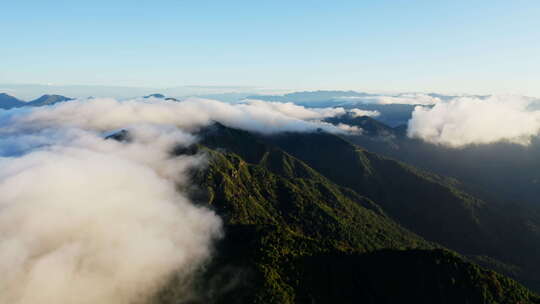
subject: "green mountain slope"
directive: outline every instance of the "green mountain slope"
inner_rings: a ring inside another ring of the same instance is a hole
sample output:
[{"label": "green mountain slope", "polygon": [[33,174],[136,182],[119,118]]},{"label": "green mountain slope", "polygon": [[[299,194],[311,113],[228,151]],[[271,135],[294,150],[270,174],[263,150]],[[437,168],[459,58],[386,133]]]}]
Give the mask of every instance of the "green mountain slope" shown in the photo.
[{"label": "green mountain slope", "polygon": [[[467,262],[462,258],[441,248],[398,224],[384,207],[362,193],[372,194],[365,185],[357,191],[336,183],[332,174],[324,175],[318,172],[331,172],[328,166],[315,170],[317,164],[310,159],[302,160],[289,153],[280,139],[264,137],[218,125],[202,132],[199,147],[175,151],[179,153],[205,152],[209,156],[210,164],[207,170],[195,174],[194,179],[201,187],[191,195],[201,204],[214,208],[224,219],[226,226],[225,239],[217,245],[216,257],[199,278],[194,279],[197,292],[189,301],[195,303],[432,303],[535,303],[537,297],[512,280]],[[158,303],[175,303],[186,282],[172,282],[158,297]],[[379,164],[366,156],[357,160],[367,166],[361,174],[367,176],[381,174],[377,172]],[[318,154],[325,146],[311,147],[313,154]],[[334,157],[327,158],[327,165],[332,165],[334,159],[346,160]],[[294,136],[299,146],[304,144],[300,136]],[[481,202],[470,202],[474,208]],[[440,182],[435,177],[430,183]]]},{"label": "green mountain slope", "polygon": [[[434,247],[417,236],[404,229],[388,218],[377,204],[349,189],[335,184],[299,160],[280,149],[260,141],[258,137],[247,132],[218,126],[216,130],[209,131],[203,139],[201,149],[208,154],[211,160],[211,166],[197,177],[201,186],[206,189],[208,196],[207,200],[230,224],[269,224],[287,227],[303,236],[339,240],[345,246],[369,250],[380,248],[407,246],[430,248]],[[395,241],[390,238],[381,238],[382,234],[396,237]]]},{"label": "green mountain slope", "polygon": [[485,203],[453,187],[452,181],[416,169],[399,162],[379,156],[357,147],[334,135],[320,132],[313,134],[285,134],[271,137],[268,140],[323,174],[338,184],[352,189],[378,203],[387,213],[404,226],[431,240],[459,251],[475,253],[486,249],[495,250],[489,242],[488,234],[479,223],[479,215],[484,208]]},{"label": "green mountain slope", "polygon": [[516,303],[537,302],[538,298],[514,281],[492,271],[486,270],[464,261],[456,255],[444,250],[410,250],[404,251],[383,250],[361,255],[346,255],[340,254],[304,257],[298,262],[299,276],[305,279],[300,282],[299,302],[308,303],[426,303]]}]

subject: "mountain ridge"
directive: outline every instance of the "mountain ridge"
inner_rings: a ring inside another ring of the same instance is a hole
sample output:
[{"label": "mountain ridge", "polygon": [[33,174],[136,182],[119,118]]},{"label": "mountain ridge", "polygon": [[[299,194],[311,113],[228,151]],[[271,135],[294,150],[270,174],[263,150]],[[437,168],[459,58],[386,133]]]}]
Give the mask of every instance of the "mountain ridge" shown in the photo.
[{"label": "mountain ridge", "polygon": [[18,107],[25,105],[25,102],[14,97],[6,93],[0,93],[0,109],[7,109],[11,108]]},{"label": "mountain ridge", "polygon": [[52,94],[53,95],[45,94],[33,100],[27,101],[21,100],[6,93],[0,93],[0,109],[8,109],[21,107],[28,106],[39,106],[50,105],[58,102],[69,101],[74,99],[65,96]]},{"label": "mountain ridge", "polygon": [[[249,274],[228,291],[219,292],[201,302],[231,303],[325,303],[344,294],[346,301],[397,302],[444,303],[445,297],[461,302],[478,303],[536,303],[537,297],[512,280],[471,263],[466,258],[450,252],[401,225],[386,205],[371,199],[362,188],[360,192],[340,185],[310,166],[314,163],[291,152],[274,136],[267,136],[229,128],[218,124],[201,131],[201,140],[196,147],[178,153],[206,153],[211,161],[208,169],[195,174],[194,180],[201,190],[195,192],[195,201],[214,210],[223,217],[226,227],[225,239],[219,247],[215,261],[211,264],[200,286],[207,288],[209,281],[237,279],[225,270],[231,268]],[[349,143],[336,136],[320,132],[304,134],[290,134],[298,146],[302,146],[301,136],[329,136],[333,142],[349,147]],[[401,266],[387,267],[390,261],[406,261],[410,258],[417,267],[412,269],[421,276],[413,279],[410,269]],[[370,165],[374,156],[366,155],[365,174],[377,176],[378,164]],[[174,284],[164,291],[164,303],[174,297]],[[373,266],[369,276],[357,277],[354,273],[368,266]],[[392,272],[402,279],[397,281],[408,286],[405,290],[399,288],[396,282],[392,283]],[[445,183],[445,179],[429,175],[430,183]],[[426,288],[432,282],[439,282],[439,287]],[[336,268],[341,269],[338,275],[330,270]],[[352,280],[362,285],[349,285]],[[308,272],[313,279],[306,281]],[[364,265],[357,269],[351,265]],[[325,280],[331,276],[333,283]],[[434,265],[445,265],[441,269]],[[444,278],[441,282],[434,277]]]}]

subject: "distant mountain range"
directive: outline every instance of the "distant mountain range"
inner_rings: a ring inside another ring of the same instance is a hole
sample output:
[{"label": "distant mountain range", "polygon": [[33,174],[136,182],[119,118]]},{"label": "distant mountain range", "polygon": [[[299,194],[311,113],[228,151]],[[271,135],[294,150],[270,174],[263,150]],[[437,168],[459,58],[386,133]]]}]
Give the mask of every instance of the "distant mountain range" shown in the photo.
[{"label": "distant mountain range", "polygon": [[292,102],[300,104],[311,103],[309,104],[317,103],[319,106],[322,102],[324,104],[328,102],[334,102],[338,100],[344,101],[348,98],[357,98],[359,97],[364,98],[372,96],[376,96],[375,94],[365,93],[366,92],[346,91],[336,91],[321,90],[317,91],[308,91],[288,93],[283,95],[254,95],[246,97],[252,99],[257,99],[269,101]]},{"label": "distant mountain range", "polygon": [[[29,106],[33,107],[51,105],[60,102],[74,100],[74,98],[67,97],[60,95],[51,95],[47,94],[40,97],[36,99],[28,101],[21,100],[8,94],[4,93],[0,93],[0,109],[8,109]],[[179,101],[178,99],[166,96],[162,94],[158,93],[147,95],[142,98],[152,98],[163,99],[171,101]]]},{"label": "distant mountain range", "polygon": [[74,100],[71,98],[59,95],[44,95],[36,99],[30,101],[26,101],[20,100],[12,96],[5,93],[0,93],[0,109],[7,109],[28,106],[37,106],[50,105],[59,102]]},{"label": "distant mountain range", "polygon": [[28,102],[27,105],[34,106],[39,106],[50,105],[58,102],[69,101],[74,99],[60,95],[44,95],[34,100]]},{"label": "distant mountain range", "polygon": [[383,98],[388,98],[385,103],[389,103],[393,100],[395,104],[426,104],[426,101],[435,100],[449,100],[457,97],[464,96],[483,99],[489,97],[489,95],[448,95],[436,93],[423,93],[409,92],[388,94],[382,93],[370,93],[354,91],[328,90],[320,90],[316,91],[310,91],[294,92],[281,95],[253,95],[246,97],[249,99],[256,99],[270,101],[291,102],[303,105],[313,106],[315,104],[318,106],[342,106],[360,104],[380,103],[386,100]]}]

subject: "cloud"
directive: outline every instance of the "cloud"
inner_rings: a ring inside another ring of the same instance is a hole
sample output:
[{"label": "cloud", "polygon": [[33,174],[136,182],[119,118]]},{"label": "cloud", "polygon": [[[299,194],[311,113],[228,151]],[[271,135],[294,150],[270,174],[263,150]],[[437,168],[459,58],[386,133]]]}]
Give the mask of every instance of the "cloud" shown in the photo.
[{"label": "cloud", "polygon": [[306,132],[322,129],[332,132],[340,132],[340,128],[315,120],[345,113],[342,108],[322,108],[316,109],[306,108],[287,103],[276,103],[259,101],[237,104],[231,104],[214,100],[195,98],[191,98],[181,102],[153,99],[137,99],[121,101],[113,99],[104,99],[98,98],[73,101],[62,103],[48,107],[42,107],[37,110],[30,108],[23,108],[10,111],[6,116],[3,128],[8,128],[15,123],[19,126],[25,125],[29,128],[36,124],[40,127],[61,123],[65,125],[104,131],[117,129],[136,124],[144,123],[169,125],[191,131],[210,124],[216,121],[231,127],[267,134],[286,131]]},{"label": "cloud", "polygon": [[65,126],[60,123],[53,125],[49,122],[44,130],[34,133],[25,126],[13,125],[11,131],[2,135],[9,138],[20,128],[22,133],[8,140],[25,142],[17,155],[0,157],[0,269],[3,274],[0,278],[0,303],[28,304],[33,303],[102,303],[106,304],[138,302],[149,297],[161,287],[173,273],[178,272],[189,275],[210,256],[212,241],[220,235],[221,221],[213,212],[192,205],[186,196],[176,190],[178,184],[187,183],[186,172],[191,168],[205,164],[203,156],[171,157],[167,152],[174,145],[190,144],[194,138],[188,134],[157,125],[135,126],[130,130],[135,140],[129,144],[103,139],[98,132]]},{"label": "cloud", "polygon": [[332,108],[307,108],[303,106],[297,105],[291,102],[269,102],[258,100],[249,99],[244,101],[248,105],[253,106],[264,109],[281,113],[287,116],[292,117],[303,120],[311,120],[337,116],[342,115],[346,113],[345,109],[340,107]]},{"label": "cloud", "polygon": [[[268,103],[256,101],[233,105],[208,99],[191,99],[181,102],[152,99],[139,99],[120,101],[113,99],[92,98],[59,103],[49,106],[0,110],[0,273],[0,303],[24,304],[89,303],[118,304],[142,303],[160,289],[173,274],[187,278],[211,256],[213,241],[221,236],[221,220],[210,210],[195,206],[181,190],[190,186],[188,171],[207,165],[205,155],[173,156],[169,153],[176,146],[188,146],[197,141],[196,130],[217,121],[232,127],[269,134],[284,131],[314,131],[320,128],[333,132],[360,132],[358,128],[345,125],[333,126],[318,119],[345,113],[343,109],[308,109],[290,104]],[[123,142],[107,139],[105,135],[127,128],[132,140]]]},{"label": "cloud", "polygon": [[213,240],[221,235],[221,221],[212,211],[192,205],[184,194],[177,191],[177,186],[188,183],[187,170],[206,164],[203,155],[172,157],[168,152],[177,145],[188,145],[196,141],[194,136],[181,130],[155,120],[127,125],[133,138],[130,143],[104,139],[102,131],[115,125],[114,120],[121,120],[124,114],[109,112],[107,117],[97,118],[103,104],[90,101],[83,107],[87,112],[77,113],[80,123],[62,115],[75,113],[66,109],[81,109],[69,103],[48,107],[0,112],[0,270],[3,274],[0,278],[0,303],[28,304],[33,303],[93,303],[116,304],[140,302],[156,293],[173,273],[188,276],[210,257]]},{"label": "cloud", "polygon": [[340,123],[336,125],[338,128],[348,133],[353,134],[361,134],[363,130],[360,128],[356,126],[347,125],[347,124]]},{"label": "cloud", "polygon": [[[349,104],[363,103],[368,104],[398,104],[421,105],[433,105],[443,100],[439,97],[433,94],[417,93],[400,93],[398,94],[372,94],[364,96],[346,96],[337,98],[336,100],[345,102]],[[443,96],[446,97],[451,98],[452,96]],[[438,95],[442,97],[443,95]]]},{"label": "cloud", "polygon": [[[376,111],[356,109],[357,108],[349,109],[345,109],[341,107],[334,107],[318,108],[306,107],[289,102],[270,102],[264,101],[247,99],[249,100],[245,100],[245,104],[261,109],[274,112],[277,112],[292,118],[308,121],[314,121],[320,123],[321,119],[332,117],[341,116],[349,113],[354,117],[366,116],[375,117],[380,115],[380,112]],[[334,127],[347,132],[357,133],[361,132],[361,128],[340,123]],[[328,127],[324,123],[322,127]],[[331,129],[329,131],[336,131]]]},{"label": "cloud", "polygon": [[350,109],[349,111],[356,117],[367,116],[372,117],[376,117],[380,115],[380,112],[378,111],[365,110],[357,109]]},{"label": "cloud", "polygon": [[501,141],[505,141],[528,146],[532,137],[538,135],[540,128],[540,112],[537,106],[539,102],[531,98],[518,96],[492,96],[487,98],[462,97],[445,102],[441,102],[430,108],[424,107],[416,107],[408,124],[408,136],[422,139],[428,142],[454,147],[460,147],[472,144],[487,144]]},{"label": "cloud", "polygon": [[378,102],[376,103],[383,104],[401,104],[422,105],[433,105],[441,101],[441,99],[437,97],[433,97],[429,95],[421,93],[404,93],[394,96],[378,96],[375,98]]}]

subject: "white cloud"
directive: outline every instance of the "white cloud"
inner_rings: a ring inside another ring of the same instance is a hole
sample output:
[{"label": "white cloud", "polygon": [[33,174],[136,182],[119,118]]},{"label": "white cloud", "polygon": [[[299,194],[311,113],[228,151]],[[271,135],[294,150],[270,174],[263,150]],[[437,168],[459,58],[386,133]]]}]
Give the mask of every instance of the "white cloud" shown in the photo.
[{"label": "white cloud", "polygon": [[[56,106],[0,112],[0,169],[0,270],[3,274],[0,278],[0,303],[28,304],[33,303],[81,303],[127,304],[141,301],[153,294],[175,273],[188,276],[210,256],[212,241],[220,235],[221,221],[212,211],[192,205],[184,194],[177,191],[177,185],[188,183],[187,169],[206,164],[202,155],[171,157],[168,152],[176,145],[190,145],[195,139],[193,135],[157,121],[127,124],[134,141],[124,143],[104,139],[100,132],[115,125],[114,120],[130,121],[120,112],[106,112],[107,116],[99,119],[104,104],[90,101],[82,105],[64,103]],[[75,115],[81,122],[61,115]],[[83,109],[87,112],[76,113],[69,110]]]},{"label": "white cloud", "polygon": [[379,104],[401,104],[422,105],[432,105],[437,103],[441,101],[441,98],[433,97],[429,95],[421,93],[403,93],[398,95],[392,96],[379,96],[375,97],[375,98]]},{"label": "white cloud", "polygon": [[356,126],[347,125],[347,124],[340,123],[336,125],[338,128],[348,133],[355,134],[361,134],[363,130],[360,128]]},{"label": "white cloud", "polygon": [[376,117],[380,115],[380,113],[379,111],[375,111],[356,109],[351,109],[347,111],[349,111],[356,117],[367,116],[372,117]]},{"label": "white cloud", "polygon": [[[422,105],[433,105],[441,101],[441,98],[432,96],[428,94],[422,93],[400,93],[398,94],[375,94],[364,96],[346,96],[338,98],[336,100],[345,102],[347,104],[355,104],[359,103],[372,104],[399,104]],[[449,98],[452,96],[448,96]]]},{"label": "white cloud", "polygon": [[445,145],[453,147],[459,147],[471,144],[487,144],[502,141],[506,141],[524,145],[529,144],[532,137],[538,134],[540,127],[540,111],[531,108],[538,102],[530,98],[517,96],[493,96],[483,99],[471,97],[463,97],[454,99],[447,102],[440,102],[431,108],[423,107],[417,107],[413,113],[408,128],[408,136],[418,138],[432,143]]},{"label": "white cloud", "polygon": [[332,108],[307,108],[303,106],[297,105],[291,102],[269,102],[258,100],[244,100],[247,105],[253,106],[264,109],[281,113],[287,116],[292,117],[303,120],[313,120],[342,115],[346,113],[345,109],[340,107]]},{"label": "white cloud", "polygon": [[28,141],[30,148],[35,138],[40,145],[46,140],[40,137],[57,132],[47,146],[34,146],[32,151],[21,155],[0,158],[0,229],[2,236],[0,243],[0,269],[4,275],[0,279],[0,303],[28,304],[33,303],[123,303],[128,304],[152,295],[176,270],[188,274],[209,257],[212,240],[220,234],[220,220],[211,211],[196,207],[182,194],[176,191],[176,184],[188,182],[185,177],[187,169],[202,164],[201,156],[172,158],[166,153],[172,144],[187,144],[192,140],[191,136],[178,132],[163,132],[151,127],[133,128],[135,142],[123,143],[104,139],[94,132],[78,129],[54,129],[50,126],[48,131],[19,139]]},{"label": "white cloud", "polygon": [[140,99],[120,101],[113,99],[99,99],[80,100],[61,103],[52,106],[36,108],[24,108],[11,110],[4,120],[4,129],[15,123],[20,126],[25,125],[29,128],[38,123],[40,127],[62,123],[63,125],[104,131],[117,129],[136,124],[144,123],[168,125],[185,129],[190,131],[210,124],[215,121],[231,127],[262,133],[273,133],[287,131],[308,132],[321,128],[330,132],[340,132],[339,128],[315,120],[345,113],[342,108],[325,108],[313,109],[294,105],[259,101],[254,101],[249,103],[233,104],[207,99],[191,98],[181,102],[153,99],[148,100]]}]

